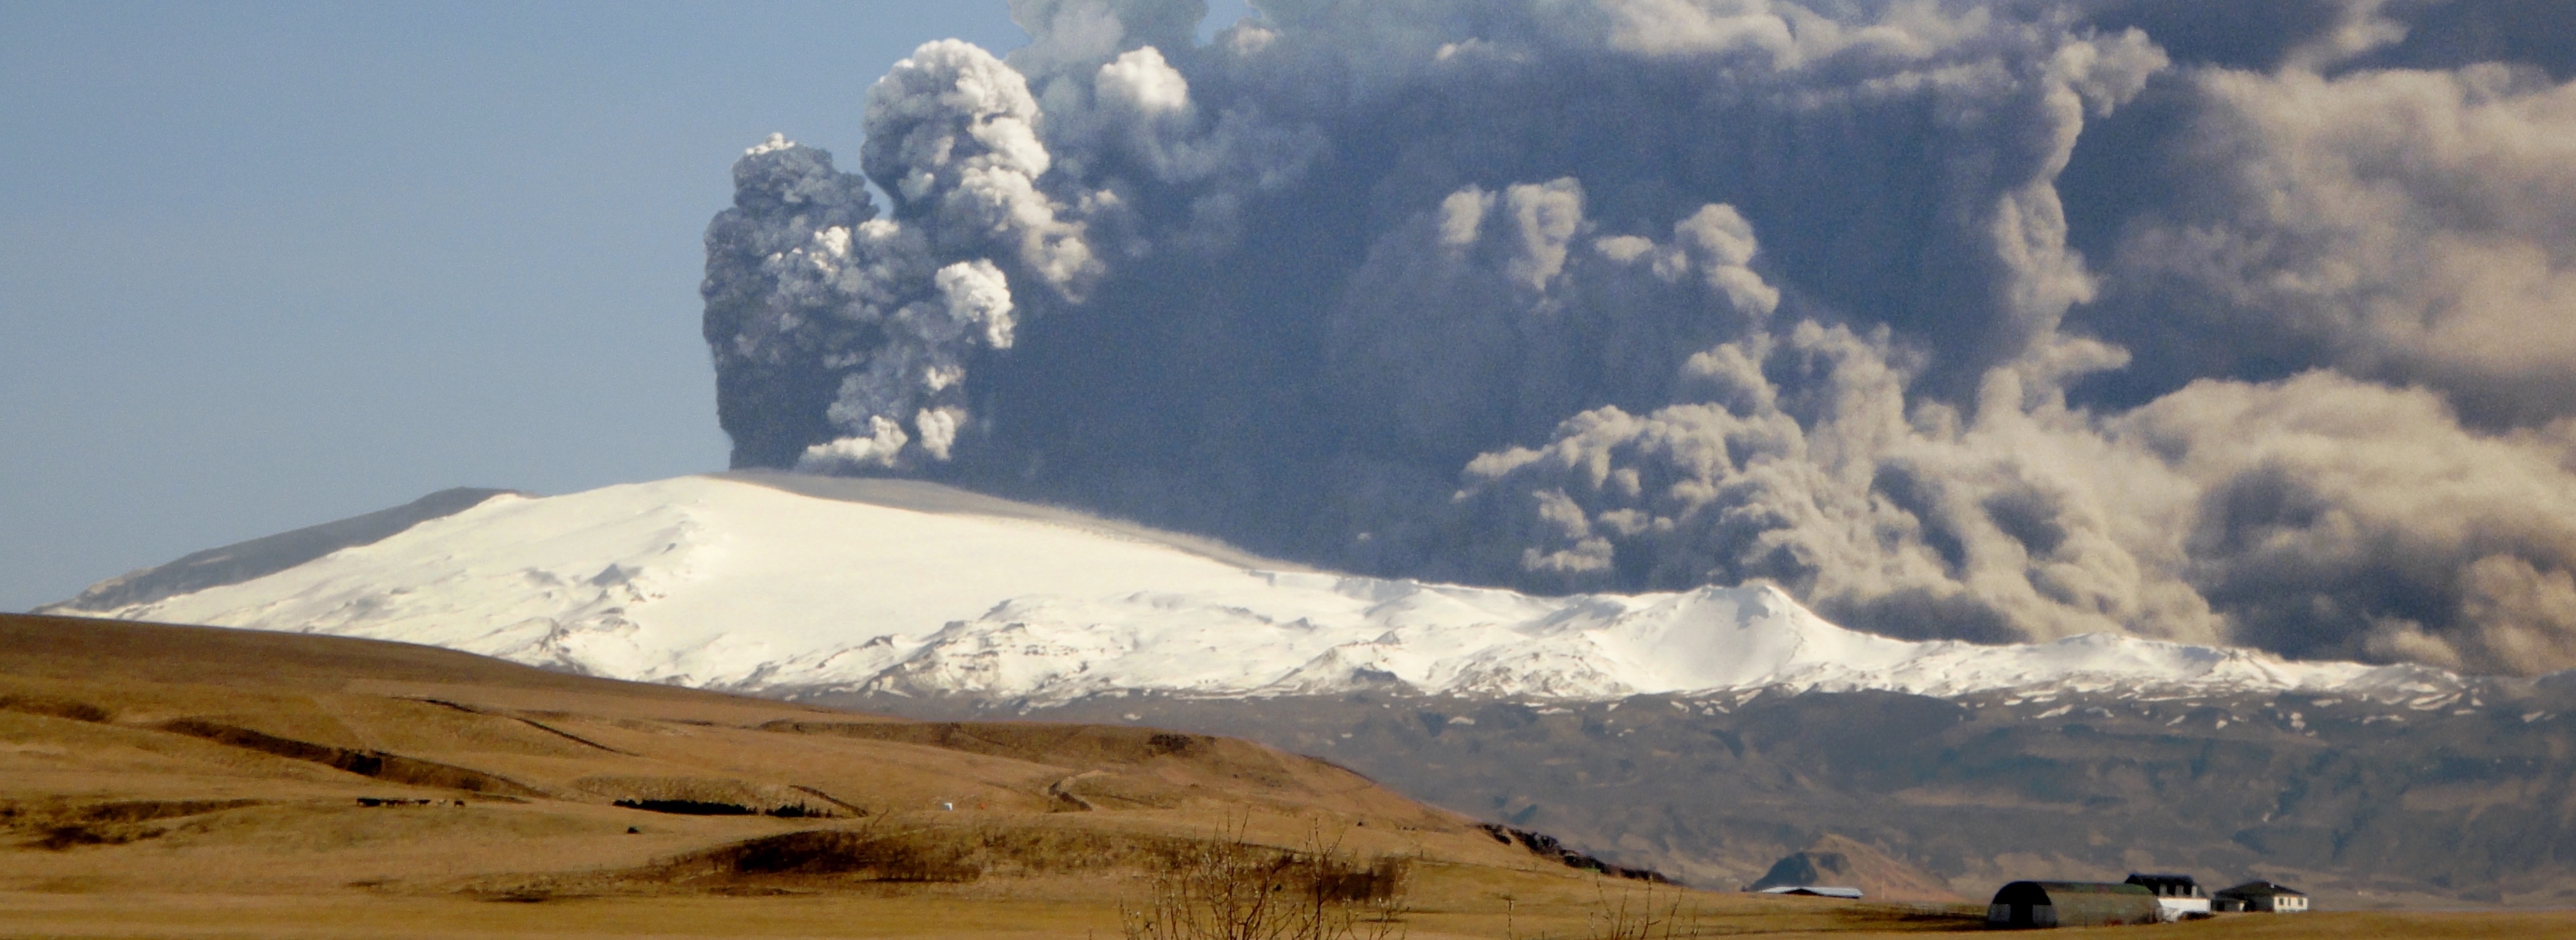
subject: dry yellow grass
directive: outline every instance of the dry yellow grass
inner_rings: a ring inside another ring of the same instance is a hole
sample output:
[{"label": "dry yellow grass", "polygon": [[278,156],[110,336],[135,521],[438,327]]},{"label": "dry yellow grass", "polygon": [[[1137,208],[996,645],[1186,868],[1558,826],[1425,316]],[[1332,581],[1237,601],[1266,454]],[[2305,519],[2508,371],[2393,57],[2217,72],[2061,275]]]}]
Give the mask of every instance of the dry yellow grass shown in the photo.
[{"label": "dry yellow grass", "polygon": [[[873,937],[972,940],[1119,936],[1116,904],[1061,896],[1047,890],[1021,893],[954,889],[771,897],[678,896],[562,900],[538,904],[495,903],[462,898],[354,894],[280,895],[0,893],[0,936],[15,938],[386,938],[390,940],[466,940],[470,938],[764,938]],[[2576,936],[2576,919],[2562,913],[2325,913],[2282,917],[2236,916],[2198,924],[2054,931],[2053,937],[2239,937],[2266,940],[2406,940],[2410,938],[2543,938]],[[1826,901],[1709,903],[1673,937],[1917,937],[1979,931],[1953,920],[1908,922],[1902,910]],[[1549,901],[1544,886],[1530,891],[1507,919],[1497,898],[1434,900],[1402,918],[1409,938],[1580,938],[1600,935],[1603,919],[1580,885]]]},{"label": "dry yellow grass", "polygon": [[[1972,908],[1938,909],[1684,891],[1579,873],[1493,840],[1465,818],[1409,801],[1337,766],[1234,740],[1113,726],[912,723],[785,703],[566,676],[441,650],[339,639],[13,616],[0,617],[0,937],[1116,937],[1176,844],[1218,836],[1287,849],[1327,843],[1353,861],[1402,858],[1408,875],[1394,927],[1408,938],[1633,936],[1651,914],[1657,936],[1917,935],[1975,927]],[[2570,915],[2324,915],[2170,927],[2174,936],[2541,936],[2576,933]],[[616,805],[731,805],[773,815],[679,815]]]}]

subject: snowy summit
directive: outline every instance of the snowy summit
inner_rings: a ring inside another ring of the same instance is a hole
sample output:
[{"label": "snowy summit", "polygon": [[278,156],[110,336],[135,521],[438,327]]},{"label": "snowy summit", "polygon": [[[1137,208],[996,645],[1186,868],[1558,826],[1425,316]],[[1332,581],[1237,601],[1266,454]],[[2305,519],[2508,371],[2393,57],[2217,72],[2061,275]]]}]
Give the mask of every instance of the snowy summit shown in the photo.
[{"label": "snowy summit", "polygon": [[435,645],[594,675],[763,693],[830,690],[1052,703],[1119,690],[1224,697],[1335,692],[1366,687],[1440,694],[1579,700],[1776,687],[1831,691],[1878,689],[1942,696],[2034,687],[2190,693],[2315,691],[2396,696],[2456,685],[2456,678],[2421,667],[2292,662],[2259,652],[2102,635],[2012,646],[1903,641],[1839,628],[1770,586],[1627,595],[1531,596],[1510,591],[1340,575],[1255,558],[1213,543],[911,481],[734,474],[686,477],[554,497],[509,495],[260,577],[107,609],[53,608],[62,613],[363,637]]}]

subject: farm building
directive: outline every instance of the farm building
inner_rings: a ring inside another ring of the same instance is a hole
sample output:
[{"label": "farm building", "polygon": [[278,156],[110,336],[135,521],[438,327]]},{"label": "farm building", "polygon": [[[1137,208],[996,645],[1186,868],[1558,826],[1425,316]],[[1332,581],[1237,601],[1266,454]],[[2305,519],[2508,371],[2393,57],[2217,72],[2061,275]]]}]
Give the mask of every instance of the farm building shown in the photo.
[{"label": "farm building", "polygon": [[1775,886],[1758,889],[1756,893],[1783,895],[1828,897],[1857,900],[1864,898],[1864,892],[1858,888],[1835,886],[1818,886],[1798,885],[1796,886]]},{"label": "farm building", "polygon": [[2202,890],[2192,876],[2180,874],[2133,874],[2126,879],[2126,883],[2146,888],[2154,893],[2168,920],[2212,914],[2212,901]]},{"label": "farm building", "polygon": [[1989,908],[1987,926],[2006,929],[2151,924],[2166,920],[2155,892],[2139,885],[2083,882],[2017,881],[2000,888]]},{"label": "farm building", "polygon": [[2308,898],[2303,892],[2267,881],[2256,880],[2217,892],[2215,897],[2223,904],[2231,901],[2242,905],[2241,910],[2253,912],[2293,913],[2307,911],[2309,907]]}]

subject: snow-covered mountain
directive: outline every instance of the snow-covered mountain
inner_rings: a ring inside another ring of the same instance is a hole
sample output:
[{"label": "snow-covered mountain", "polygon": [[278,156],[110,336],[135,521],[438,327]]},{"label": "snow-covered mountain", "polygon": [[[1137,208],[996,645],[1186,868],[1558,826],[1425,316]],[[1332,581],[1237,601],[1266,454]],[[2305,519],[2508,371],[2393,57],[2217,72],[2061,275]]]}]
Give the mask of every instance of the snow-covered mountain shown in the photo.
[{"label": "snow-covered mountain", "polygon": [[1339,575],[1251,557],[1217,544],[916,482],[730,473],[688,477],[553,497],[507,494],[272,573],[141,602],[52,608],[54,612],[377,638],[435,645],[605,676],[777,694],[802,690],[969,696],[1047,704],[1122,690],[1218,697],[1284,695],[1380,686],[1429,693],[1545,699],[1588,699],[1781,687],[1831,691],[1879,689],[1943,696],[2039,687],[2132,694],[2315,691],[2392,700],[2460,689],[2460,678],[2420,667],[2292,662],[2258,652],[2101,635],[2009,647],[1904,641],[1837,628],[1771,587],[1710,588],[1674,593],[1540,597],[1500,590]]}]

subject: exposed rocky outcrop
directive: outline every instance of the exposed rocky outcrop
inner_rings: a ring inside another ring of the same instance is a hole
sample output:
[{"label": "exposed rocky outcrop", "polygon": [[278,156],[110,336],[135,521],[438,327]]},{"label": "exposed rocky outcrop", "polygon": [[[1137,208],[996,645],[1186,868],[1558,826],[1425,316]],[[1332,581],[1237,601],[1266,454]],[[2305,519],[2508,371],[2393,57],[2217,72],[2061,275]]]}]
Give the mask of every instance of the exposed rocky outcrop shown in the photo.
[{"label": "exposed rocky outcrop", "polygon": [[1613,877],[1662,884],[1675,884],[1674,879],[1654,870],[1616,865],[1589,854],[1568,847],[1555,837],[1499,824],[1485,823],[1479,827],[1501,843],[1517,843],[1534,854],[1561,862],[1571,868],[1596,872]]}]

